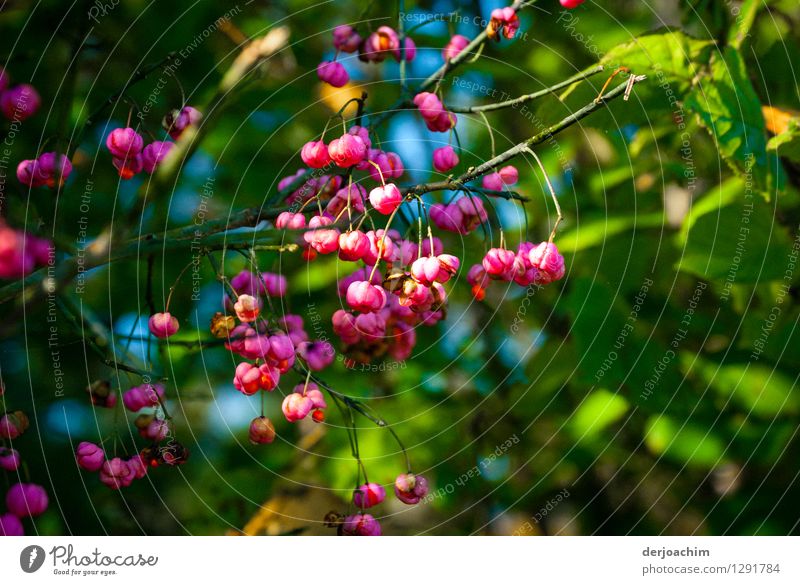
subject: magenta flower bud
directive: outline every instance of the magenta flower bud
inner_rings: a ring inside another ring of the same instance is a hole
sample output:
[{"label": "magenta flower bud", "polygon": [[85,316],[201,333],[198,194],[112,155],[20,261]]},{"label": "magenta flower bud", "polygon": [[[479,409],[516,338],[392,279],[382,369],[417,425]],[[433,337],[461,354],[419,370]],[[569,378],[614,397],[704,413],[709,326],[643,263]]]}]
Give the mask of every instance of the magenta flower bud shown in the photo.
[{"label": "magenta flower bud", "polygon": [[135,412],[147,407],[153,407],[158,405],[164,394],[163,386],[159,384],[142,384],[142,385],[134,387],[123,393],[123,403],[128,410]]},{"label": "magenta flower bud", "polygon": [[356,316],[354,324],[357,333],[365,340],[369,342],[376,342],[380,341],[385,337],[386,329],[386,319],[379,313],[363,313]]},{"label": "magenta flower bud", "polygon": [[144,147],[142,154],[142,165],[144,170],[148,173],[152,174],[166,157],[174,146],[174,142],[162,141],[155,141]]},{"label": "magenta flower bud", "polygon": [[361,260],[366,253],[368,253],[370,246],[370,241],[366,234],[359,230],[355,230],[344,233],[339,236],[339,259],[353,262]]},{"label": "magenta flower bud", "polygon": [[513,273],[514,265],[516,254],[512,251],[501,248],[492,248],[485,255],[482,262],[483,267],[488,275],[503,280],[511,280]]},{"label": "magenta flower bud", "polygon": [[99,478],[102,483],[114,491],[130,485],[135,477],[134,472],[126,461],[118,457],[105,461],[100,468]]},{"label": "magenta flower bud", "polygon": [[248,335],[242,340],[242,344],[238,352],[244,357],[248,359],[266,359],[271,347],[268,336],[256,333]]},{"label": "magenta flower bud", "polygon": [[279,214],[275,222],[276,227],[280,229],[301,229],[306,226],[305,216],[301,213],[294,213],[286,211]]},{"label": "magenta flower bud", "polygon": [[270,419],[262,416],[253,419],[251,422],[248,433],[250,442],[253,444],[268,444],[273,442],[276,434],[273,424]]},{"label": "magenta flower bud", "polygon": [[443,173],[447,172],[459,164],[459,157],[451,146],[445,146],[434,150],[433,155],[433,166],[436,171]]},{"label": "magenta flower bud", "polygon": [[346,53],[352,53],[357,51],[362,39],[355,29],[349,25],[339,25],[333,29],[333,44],[336,49]]},{"label": "magenta flower bud", "polygon": [[24,536],[24,528],[21,521],[14,515],[10,513],[0,515],[0,536]]},{"label": "magenta flower bud", "polygon": [[32,85],[26,84],[20,84],[4,91],[0,95],[0,110],[7,119],[12,120],[21,121],[25,120],[36,113],[40,107],[41,99],[37,91]]},{"label": "magenta flower bud", "polygon": [[32,160],[28,159],[20,162],[17,167],[16,174],[19,181],[24,185],[31,187],[37,187],[44,186],[47,182],[47,177],[41,172],[41,168],[38,160]]},{"label": "magenta flower bud", "polygon": [[353,494],[353,501],[355,506],[361,509],[369,508],[381,503],[385,498],[386,493],[384,487],[376,483],[367,483],[357,487]]},{"label": "magenta flower bud", "polygon": [[442,54],[445,61],[454,59],[462,51],[469,45],[470,41],[467,37],[457,34],[452,37],[444,48]]},{"label": "magenta flower bud", "polygon": [[537,280],[542,284],[546,284],[563,278],[565,271],[565,264],[563,256],[559,252],[555,244],[543,242],[529,251],[529,259],[532,266],[538,270]]},{"label": "magenta flower bud", "polygon": [[106,142],[106,146],[114,158],[122,159],[131,158],[141,153],[144,145],[144,141],[141,135],[136,132],[133,128],[127,127],[125,128],[118,128],[112,131],[108,136]]},{"label": "magenta flower bud", "polygon": [[508,165],[501,168],[498,173],[504,185],[510,186],[517,183],[519,178],[519,173],[517,169],[512,165]]},{"label": "magenta flower bud", "polygon": [[404,44],[404,54],[401,54],[399,47],[394,53],[395,59],[399,62],[404,59],[407,63],[413,61],[416,55],[417,48],[415,43],[411,37],[406,37]]},{"label": "magenta flower bud", "polygon": [[482,188],[495,191],[503,191],[503,182],[501,177],[499,173],[494,172],[483,176],[482,181]]},{"label": "magenta flower bud", "polygon": [[368,148],[360,136],[345,133],[342,137],[332,140],[328,147],[328,151],[330,158],[334,161],[337,166],[345,168],[356,165],[366,157]]},{"label": "magenta flower bud", "polygon": [[157,443],[165,439],[169,433],[169,426],[166,420],[153,420],[144,430],[143,437]]},{"label": "magenta flower bud", "polygon": [[247,270],[243,270],[230,280],[230,284],[237,294],[247,294],[255,296],[265,291],[265,285],[255,274]]},{"label": "magenta flower bud", "polygon": [[102,466],[105,460],[105,453],[101,447],[91,442],[81,442],[76,449],[76,460],[78,465],[83,469],[93,472],[98,471]]},{"label": "magenta flower bud", "polygon": [[317,75],[320,81],[327,83],[333,87],[340,88],[347,84],[349,80],[349,75],[343,65],[339,62],[323,61],[317,66]]},{"label": "magenta flower bud", "polygon": [[342,527],[342,533],[346,535],[355,536],[381,536],[381,528],[379,523],[371,514],[358,513],[358,514],[347,516],[344,520]]},{"label": "magenta flower bud", "polygon": [[271,297],[282,297],[286,295],[288,283],[286,278],[284,275],[268,272],[264,272],[262,275],[262,281],[263,281],[266,294]]},{"label": "magenta flower bud", "polygon": [[147,473],[147,466],[141,454],[136,454],[125,461],[131,473],[132,479],[142,479]]},{"label": "magenta flower bud", "polygon": [[202,113],[194,107],[186,106],[179,110],[173,110],[168,113],[162,121],[162,125],[169,134],[172,139],[177,140],[188,127],[193,126],[197,126],[202,118]]},{"label": "magenta flower bud", "polygon": [[312,168],[322,168],[330,164],[331,159],[328,153],[328,146],[321,140],[308,142],[301,148],[301,157],[305,164]]},{"label": "magenta flower bud", "polygon": [[450,112],[444,111],[434,119],[426,120],[426,125],[428,129],[434,132],[448,132],[457,125],[457,116]]},{"label": "magenta flower bud", "polygon": [[377,187],[370,192],[369,197],[370,202],[375,210],[384,215],[388,215],[395,211],[401,204],[403,200],[403,196],[397,185],[388,182],[385,186]]},{"label": "magenta flower bud", "polygon": [[312,342],[304,342],[298,345],[297,350],[297,355],[305,361],[309,369],[313,371],[321,371],[333,362],[335,355],[335,351],[329,342],[315,341]]},{"label": "magenta flower bud", "polygon": [[289,422],[295,422],[303,419],[309,414],[313,407],[313,403],[311,399],[299,393],[293,392],[284,398],[281,408],[284,415]]},{"label": "magenta flower bud", "polygon": [[151,333],[158,338],[166,338],[175,334],[179,329],[179,323],[177,319],[168,312],[154,313],[149,319],[148,326]]},{"label": "magenta flower bud", "polygon": [[366,281],[355,281],[347,288],[346,298],[348,305],[355,310],[364,313],[380,311],[385,305],[387,300],[386,292],[381,285],[373,285]]},{"label": "magenta flower bud", "polygon": [[13,514],[19,518],[39,516],[45,512],[48,506],[49,500],[46,492],[44,488],[38,485],[30,483],[15,483],[8,491],[6,495],[6,506],[9,512]]},{"label": "magenta flower bud", "polygon": [[269,359],[278,364],[285,362],[293,361],[296,353],[294,343],[289,335],[280,333],[272,335],[269,339],[270,343]]},{"label": "magenta flower bud", "polygon": [[346,311],[339,309],[333,313],[332,318],[333,332],[346,344],[354,344],[359,341],[360,336],[355,326],[356,319],[354,315]]},{"label": "magenta flower bud", "polygon": [[394,486],[395,494],[400,501],[407,504],[412,505],[417,503],[426,496],[429,490],[427,481],[424,476],[409,473],[399,475],[396,479]]},{"label": "magenta flower bud", "polygon": [[16,449],[10,448],[0,447],[0,468],[6,471],[16,471],[21,463],[21,458],[20,453]]},{"label": "magenta flower bud", "polygon": [[564,8],[571,9],[575,8],[581,5],[586,0],[560,0],[560,3]]},{"label": "magenta flower bud", "polygon": [[427,121],[436,120],[444,111],[444,107],[439,99],[435,94],[428,92],[421,92],[414,97],[413,102],[417,107],[423,117]]},{"label": "magenta flower bud", "polygon": [[64,155],[60,155],[55,152],[47,152],[40,155],[38,159],[37,172],[45,178],[45,182],[48,187],[54,188],[59,185],[63,185],[71,173],[72,169],[72,165],[68,157]]}]

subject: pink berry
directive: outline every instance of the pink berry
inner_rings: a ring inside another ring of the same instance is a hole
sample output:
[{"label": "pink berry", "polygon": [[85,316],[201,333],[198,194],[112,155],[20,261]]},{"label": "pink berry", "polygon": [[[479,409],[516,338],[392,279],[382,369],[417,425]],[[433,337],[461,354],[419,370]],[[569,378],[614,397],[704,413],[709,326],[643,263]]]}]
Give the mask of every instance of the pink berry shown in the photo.
[{"label": "pink berry", "polygon": [[352,53],[358,50],[358,48],[362,41],[362,39],[353,27],[346,25],[339,25],[333,29],[333,44],[336,49],[346,53]]},{"label": "pink berry", "polygon": [[545,284],[562,279],[565,273],[565,264],[563,256],[559,252],[555,244],[543,242],[529,251],[529,258],[531,265],[539,271],[537,278],[540,283]]},{"label": "pink berry", "polygon": [[148,173],[152,174],[167,156],[174,146],[174,142],[159,141],[155,141],[144,147],[142,154],[142,165],[144,170]]},{"label": "pink berry", "polygon": [[360,337],[355,325],[356,319],[354,315],[346,311],[339,309],[333,313],[332,318],[333,332],[346,344],[354,344],[358,342]]},{"label": "pink berry", "polygon": [[7,513],[0,515],[0,536],[24,536],[24,528],[19,518],[13,514]]},{"label": "pink berry", "polygon": [[148,468],[141,454],[136,454],[125,461],[131,473],[132,479],[142,479],[147,473]]},{"label": "pink berry", "polygon": [[41,103],[41,99],[37,91],[32,85],[26,84],[20,84],[4,91],[0,95],[0,109],[5,117],[10,120],[22,121],[27,119],[38,111]]},{"label": "pink berry", "polygon": [[370,202],[375,210],[382,214],[386,215],[390,214],[400,206],[403,200],[403,196],[397,185],[388,182],[385,186],[377,187],[370,192],[369,197]]},{"label": "pink berry", "polygon": [[45,182],[48,187],[54,188],[64,183],[71,173],[72,169],[72,165],[68,157],[54,152],[47,152],[40,155],[38,159],[38,173],[45,178]]},{"label": "pink berry", "polygon": [[357,487],[353,494],[353,501],[355,506],[362,509],[369,508],[379,504],[385,499],[386,493],[384,487],[376,483],[367,483]]},{"label": "pink berry", "polygon": [[311,399],[299,393],[293,392],[284,397],[281,409],[288,422],[295,422],[303,419],[309,414],[313,407],[313,403]]},{"label": "pink berry", "polygon": [[346,298],[348,305],[355,310],[364,313],[380,311],[385,305],[387,300],[386,292],[381,285],[373,285],[366,281],[355,281],[347,288]]},{"label": "pink berry", "polygon": [[517,169],[512,165],[508,165],[501,168],[498,173],[504,185],[510,186],[517,183],[519,178],[519,173]]},{"label": "pink berry", "polygon": [[483,267],[488,275],[503,280],[511,280],[513,276],[513,272],[516,255],[514,252],[501,248],[492,248],[485,255],[482,262]]},{"label": "pink berry", "polygon": [[138,154],[123,158],[114,157],[112,160],[113,166],[117,169],[119,177],[124,180],[129,180],[144,169],[142,155]]},{"label": "pink berry", "polygon": [[88,471],[94,472],[99,470],[105,461],[105,453],[101,447],[91,442],[80,442],[76,450],[76,460],[78,465],[82,468]]},{"label": "pink berry", "polygon": [[194,107],[188,106],[179,109],[172,110],[166,115],[162,121],[162,125],[172,139],[177,140],[182,135],[185,130],[191,126],[197,126],[202,118],[202,113]]},{"label": "pink berry", "polygon": [[439,274],[435,277],[436,282],[443,283],[447,282],[458,270],[460,266],[460,260],[455,256],[448,254],[441,254],[437,257],[440,267]]},{"label": "pink berry", "polygon": [[495,191],[499,191],[503,190],[503,182],[501,177],[499,173],[496,172],[485,175],[482,179],[482,188]]},{"label": "pink berry", "polygon": [[249,439],[252,444],[268,444],[273,442],[276,435],[274,427],[270,419],[263,416],[252,419],[249,429]]},{"label": "pink berry", "polygon": [[179,329],[179,323],[177,319],[168,312],[154,313],[148,321],[148,326],[151,333],[158,338],[166,338],[175,334]]},{"label": "pink berry", "polygon": [[305,216],[300,213],[294,213],[286,211],[279,214],[275,222],[276,227],[280,229],[302,229],[305,225]]},{"label": "pink berry", "polygon": [[117,490],[130,485],[135,478],[135,474],[126,461],[118,457],[105,461],[100,468],[99,477],[101,482],[112,490]]},{"label": "pink berry", "polygon": [[30,483],[16,483],[9,488],[6,497],[6,506],[9,512],[10,512],[19,518],[39,516],[45,512],[48,506],[49,500],[46,492],[44,488],[38,485]]},{"label": "pink berry", "polygon": [[411,37],[406,37],[404,44],[404,50],[402,55],[398,47],[398,50],[394,51],[394,55],[395,59],[399,62],[402,60],[409,62],[413,61],[416,55],[417,48],[415,43]]},{"label": "pink berry", "polygon": [[118,128],[112,131],[108,136],[106,141],[106,145],[113,157],[124,160],[129,157],[134,157],[142,152],[144,144],[142,136],[136,132],[133,128],[127,127],[125,128]]},{"label": "pink berry", "polygon": [[321,254],[329,254],[338,250],[340,232],[337,228],[319,229],[332,224],[332,219],[324,216],[314,216],[309,223],[310,230],[303,234],[304,241],[317,252]]},{"label": "pink berry", "polygon": [[323,61],[317,66],[317,75],[320,80],[334,87],[339,88],[345,86],[349,80],[349,75],[343,65],[339,62]]},{"label": "pink berry", "polygon": [[469,45],[470,41],[468,38],[462,35],[456,34],[449,41],[442,51],[443,58],[446,60],[452,60],[459,54]]},{"label": "pink berry", "polygon": [[255,321],[258,317],[261,309],[260,304],[261,304],[260,299],[248,294],[239,295],[234,305],[234,309],[239,320],[243,323],[247,323]]},{"label": "pink berry", "polygon": [[329,156],[337,166],[345,168],[356,165],[362,161],[367,156],[367,147],[363,140],[360,136],[348,134],[344,134],[341,138],[335,139],[329,144],[328,149]]},{"label": "pink berry", "polygon": [[353,536],[381,536],[381,528],[379,523],[371,514],[358,513],[358,514],[347,516],[344,520],[342,527],[343,534]]},{"label": "pink berry", "polygon": [[409,473],[399,475],[396,479],[394,487],[395,493],[398,499],[407,504],[412,505],[417,503],[427,495],[429,489],[427,480],[424,476]]},{"label": "pink berry", "polygon": [[27,430],[29,423],[27,416],[19,410],[11,413],[7,413],[0,417],[0,438],[15,440]]},{"label": "pink berry", "polygon": [[413,101],[426,121],[435,120],[444,112],[444,108],[440,100],[435,94],[428,92],[421,92],[414,97]]},{"label": "pink berry", "polygon": [[438,277],[440,270],[440,261],[435,257],[429,256],[427,257],[420,257],[412,263],[410,271],[413,278],[425,286],[430,286]]},{"label": "pink berry", "polygon": [[127,409],[133,412],[137,412],[143,408],[153,407],[159,404],[161,398],[163,398],[164,392],[163,386],[159,384],[141,384],[143,385],[133,387],[123,393],[123,403]]},{"label": "pink berry", "polygon": [[447,172],[459,164],[459,157],[451,146],[445,146],[434,150],[433,155],[433,166],[436,171],[443,173]]},{"label": "pink berry", "polygon": [[369,342],[378,342],[383,340],[386,332],[386,319],[379,313],[362,313],[355,317],[354,325],[356,330],[360,337]]},{"label": "pink berry", "polygon": [[565,8],[570,9],[576,8],[576,7],[581,5],[585,0],[560,0],[560,4]]},{"label": "pink berry", "polygon": [[267,272],[263,272],[262,275],[262,281],[263,281],[266,294],[271,297],[282,297],[286,295],[287,289],[287,280],[284,275]]},{"label": "pink berry", "polygon": [[329,342],[315,341],[311,342],[304,342],[298,345],[297,350],[297,355],[303,359],[310,370],[315,371],[321,371],[333,362],[335,355],[335,351]]},{"label": "pink berry", "polygon": [[39,187],[44,186],[47,182],[47,177],[41,172],[39,162],[38,160],[27,159],[20,162],[17,167],[16,174],[19,181],[24,185],[31,187]]},{"label": "pink berry", "polygon": [[311,141],[306,143],[301,150],[301,157],[305,164],[312,168],[322,168],[330,164],[331,159],[328,153],[328,146],[321,140],[319,141]]},{"label": "pink berry", "polygon": [[21,463],[21,458],[20,453],[16,449],[10,448],[0,447],[0,468],[6,471],[16,471]]},{"label": "pink berry", "polygon": [[369,251],[370,246],[370,242],[366,234],[358,230],[354,230],[343,233],[339,236],[339,258],[344,261],[356,262],[362,259],[365,254]]},{"label": "pink berry", "polygon": [[365,61],[382,62],[389,54],[396,55],[400,45],[399,35],[390,27],[386,26],[381,26],[374,32],[365,39],[360,48],[361,49],[360,58]]}]

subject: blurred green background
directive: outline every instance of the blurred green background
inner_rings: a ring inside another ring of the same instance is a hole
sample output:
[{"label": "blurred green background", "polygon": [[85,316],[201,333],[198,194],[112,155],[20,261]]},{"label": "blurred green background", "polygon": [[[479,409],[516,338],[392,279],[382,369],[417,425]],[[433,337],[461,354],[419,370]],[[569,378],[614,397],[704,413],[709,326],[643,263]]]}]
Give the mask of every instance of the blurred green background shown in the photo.
[{"label": "blurred green background", "polygon": [[[418,346],[409,361],[362,370],[335,363],[324,379],[342,392],[368,400],[406,442],[414,469],[430,478],[434,498],[412,509],[388,501],[378,511],[386,534],[795,534],[800,517],[798,475],[798,268],[797,123],[767,131],[761,108],[800,109],[795,63],[800,62],[800,11],[795,0],[761,2],[591,1],[566,14],[554,0],[543,0],[521,13],[523,37],[486,46],[478,59],[452,75],[515,96],[541,90],[602,60],[609,69],[562,95],[488,114],[500,152],[592,101],[616,66],[649,76],[626,102],[618,100],[537,148],[555,185],[566,218],[556,241],[568,261],[565,281],[536,291],[495,283],[483,303],[473,303],[464,275],[498,233],[440,234],[448,250],[462,258],[462,272],[452,288],[448,320],[418,332]],[[319,60],[332,57],[330,28],[360,21],[360,30],[398,22],[395,2],[168,2],[66,3],[8,2],[0,14],[0,53],[13,80],[33,82],[44,101],[10,146],[9,165],[76,138],[88,115],[123,88],[134,72],[174,51],[185,52],[174,79],[158,90],[159,70],[125,91],[129,103],[117,102],[80,136],[73,175],[56,201],[50,190],[23,191],[15,180],[6,180],[3,212],[9,224],[48,236],[54,229],[60,256],[70,252],[85,214],[93,238],[111,222],[123,230],[143,179],[120,184],[104,146],[104,135],[155,96],[143,128],[157,135],[162,114],[185,103],[204,109],[243,41],[281,25],[290,29],[290,45],[235,90],[175,185],[150,193],[136,234],[191,225],[207,178],[214,177],[209,219],[263,203],[301,163],[298,153],[349,95],[368,91],[367,112],[382,111],[398,98],[397,64],[365,65],[347,56],[353,88],[337,93],[321,88],[314,71]],[[112,492],[74,465],[74,444],[118,434],[120,450],[143,446],[123,411],[92,410],[84,389],[92,380],[107,379],[124,390],[139,380],[103,365],[59,306],[57,328],[65,390],[57,395],[46,302],[24,307],[17,301],[2,305],[3,409],[29,412],[32,429],[14,444],[28,462],[30,477],[51,493],[51,509],[25,530],[42,534],[217,534],[242,530],[257,514],[257,532],[330,534],[321,521],[328,510],[344,511],[357,474],[340,413],[331,407],[324,427],[283,421],[278,395],[267,396],[267,411],[280,436],[272,445],[254,447],[247,442],[247,426],[260,405],[232,389],[234,363],[224,348],[158,350],[133,341],[130,352],[151,357],[154,370],[168,376],[167,390],[177,438],[193,453],[186,466],[156,469],[123,492]],[[333,338],[329,316],[339,305],[334,282],[349,269],[328,257],[307,265],[295,254],[258,253],[260,268],[288,275],[291,291],[280,310],[303,315],[310,336]],[[70,286],[63,293],[93,312],[98,323],[121,336],[137,330],[137,316],[146,314],[146,262],[120,262],[91,272],[79,300]],[[500,2],[405,1],[412,25],[431,13],[463,15],[413,31],[420,52],[407,73],[411,86],[437,69],[449,34],[477,35],[474,16],[486,17]],[[499,200],[495,209],[509,242],[546,240],[555,214],[541,175],[530,160],[520,162],[520,191],[532,199],[525,207]],[[427,132],[417,114],[403,111],[382,127],[382,146],[400,153],[408,169],[403,185],[429,180],[431,151],[448,137]],[[171,311],[182,319],[181,339],[207,338],[208,319],[219,308],[220,286],[204,263],[201,300],[194,303],[189,279],[175,291]],[[389,484],[403,469],[403,458],[388,433],[359,418],[359,443],[371,480]],[[491,157],[488,133],[480,116],[461,116],[458,127],[463,170]],[[188,251],[155,256],[155,295],[158,306],[191,255]],[[488,103],[492,98],[452,84],[450,77],[441,86],[448,104]],[[224,265],[230,277],[246,266],[233,252]],[[79,207],[89,180],[92,184],[89,214]],[[231,22],[203,35],[228,10]]]}]

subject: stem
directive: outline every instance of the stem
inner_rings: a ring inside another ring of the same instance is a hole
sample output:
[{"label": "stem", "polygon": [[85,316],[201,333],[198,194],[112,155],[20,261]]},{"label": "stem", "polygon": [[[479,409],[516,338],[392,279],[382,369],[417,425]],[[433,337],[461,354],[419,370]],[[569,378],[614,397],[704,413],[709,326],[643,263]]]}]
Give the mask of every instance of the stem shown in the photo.
[{"label": "stem", "polygon": [[563,218],[562,211],[553,187],[550,181],[544,166],[537,154],[532,149],[528,148],[527,152],[533,156],[541,170],[557,211],[557,217],[549,238],[549,243],[553,242],[558,226]]},{"label": "stem", "polygon": [[494,111],[511,107],[515,107],[528,102],[548,95],[554,93],[575,83],[589,78],[605,70],[604,65],[597,65],[556,84],[539,91],[504,101],[495,103],[476,106],[461,107],[455,106],[448,106],[448,110],[455,113],[465,113],[467,114]]}]

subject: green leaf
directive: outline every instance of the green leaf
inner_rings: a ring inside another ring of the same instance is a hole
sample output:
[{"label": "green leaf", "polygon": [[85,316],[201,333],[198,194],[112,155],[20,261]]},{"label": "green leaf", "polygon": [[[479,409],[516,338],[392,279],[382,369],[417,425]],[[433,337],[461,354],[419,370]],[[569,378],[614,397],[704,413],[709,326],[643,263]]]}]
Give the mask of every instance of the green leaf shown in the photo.
[{"label": "green leaf", "polygon": [[745,0],[739,8],[734,25],[730,27],[728,38],[728,44],[737,49],[741,48],[741,46],[746,38],[750,36],[750,31],[752,27],[759,8],[764,4],[762,0]]},{"label": "green leaf", "polygon": [[800,395],[791,380],[772,367],[756,363],[721,365],[698,359],[693,356],[682,356],[681,361],[685,371],[699,376],[703,383],[712,388],[716,394],[743,408],[748,413],[771,418],[781,414],[796,415],[800,410]]},{"label": "green leaf", "polygon": [[778,156],[787,158],[797,163],[800,163],[800,119],[795,118],[790,121],[786,130],[770,139],[767,145],[767,150],[774,153]]},{"label": "green leaf", "polygon": [[575,252],[603,244],[608,239],[631,230],[640,229],[657,228],[662,226],[664,222],[663,213],[649,213],[642,215],[629,215],[617,217],[604,217],[586,221],[576,228],[559,235],[558,244],[560,252]]},{"label": "green leaf", "polygon": [[654,416],[649,419],[646,425],[644,441],[647,447],[656,455],[663,456],[690,467],[707,468],[714,468],[722,462],[725,449],[725,442],[708,431],[695,424],[682,421],[678,421],[666,416]]},{"label": "green leaf", "polygon": [[791,247],[787,237],[774,218],[775,210],[752,197],[745,189],[745,184],[740,178],[732,178],[711,191],[695,204],[685,222],[684,228],[678,237],[683,253],[678,265],[679,270],[693,274],[707,280],[718,280],[721,286],[728,289],[735,284],[750,284],[782,279],[784,275],[786,259]]},{"label": "green leaf", "polygon": [[712,136],[723,158],[736,173],[751,180],[753,187],[768,200],[782,182],[777,157],[767,151],[766,129],[760,101],[748,77],[744,61],[739,51],[727,46],[723,53],[714,53],[709,66],[709,75],[704,75],[689,93],[685,101],[686,108],[696,114],[699,120]]},{"label": "green leaf", "polygon": [[595,436],[605,428],[621,419],[629,409],[629,405],[626,399],[620,395],[604,389],[595,391],[586,398],[575,412],[570,421],[570,425],[576,438],[581,439]]}]

